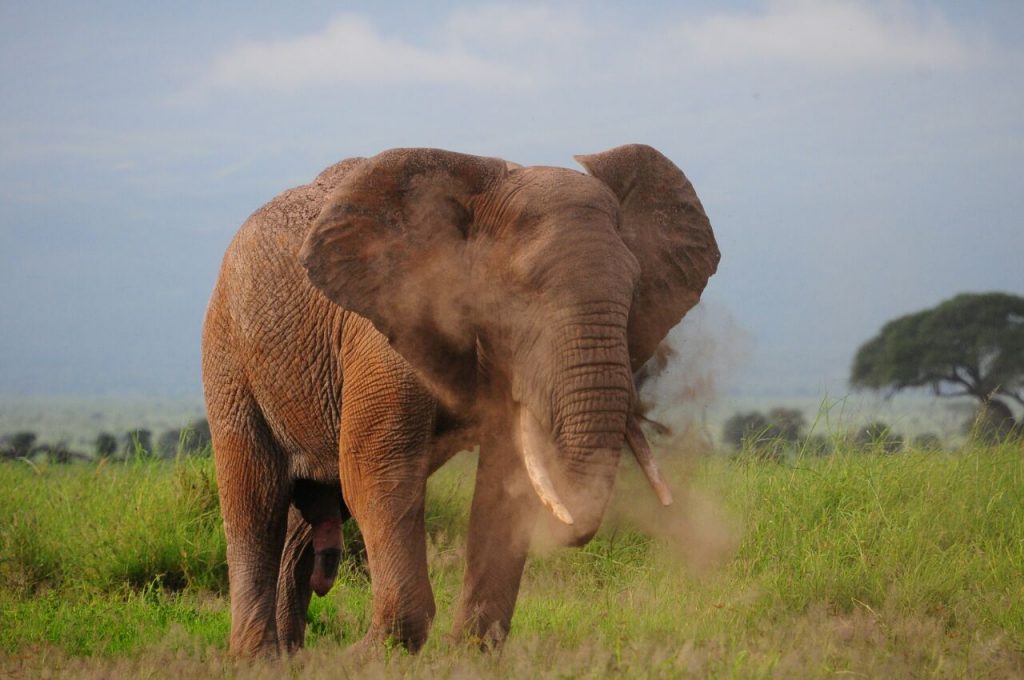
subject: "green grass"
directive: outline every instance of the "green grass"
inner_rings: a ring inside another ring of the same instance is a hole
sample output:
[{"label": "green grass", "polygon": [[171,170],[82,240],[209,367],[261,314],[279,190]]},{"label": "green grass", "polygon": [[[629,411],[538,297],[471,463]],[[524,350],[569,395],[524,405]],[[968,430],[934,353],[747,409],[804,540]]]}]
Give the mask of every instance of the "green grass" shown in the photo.
[{"label": "green grass", "polygon": [[0,529],[0,569],[5,591],[32,592],[49,589],[118,593],[160,586],[167,590],[196,589],[224,590],[226,567],[216,488],[210,459],[184,459],[172,464],[138,461],[92,465],[39,465],[18,461],[0,466],[0,515],[8,519]]},{"label": "green grass", "polygon": [[664,453],[677,502],[667,510],[658,507],[631,464],[624,468],[615,500],[599,536],[582,550],[545,549],[542,535],[527,568],[509,642],[501,655],[481,655],[446,641],[463,568],[466,515],[472,487],[472,460],[458,458],[430,481],[428,505],[430,572],[439,609],[433,635],[420,656],[394,652],[385,660],[355,661],[344,651],[369,625],[370,585],[361,564],[347,562],[332,593],[314,600],[309,616],[309,650],[287,661],[250,664],[233,661],[223,652],[229,624],[224,553],[211,460],[33,467],[23,463],[0,464],[0,672],[35,674],[45,669],[64,675],[233,676],[393,675],[595,677],[618,673],[651,677],[820,677],[835,674],[936,677],[1014,676],[1024,673],[1024,451],[1018,442],[945,454],[915,452],[893,455],[854,452],[775,463],[747,457],[689,457]]}]

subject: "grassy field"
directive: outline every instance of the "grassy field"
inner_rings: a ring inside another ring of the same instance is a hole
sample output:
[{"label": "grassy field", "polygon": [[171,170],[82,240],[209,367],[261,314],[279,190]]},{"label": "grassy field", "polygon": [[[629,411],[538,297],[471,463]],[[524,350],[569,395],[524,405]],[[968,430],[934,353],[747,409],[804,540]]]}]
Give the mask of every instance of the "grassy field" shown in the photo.
[{"label": "grassy field", "polygon": [[896,455],[847,451],[829,457],[767,462],[754,457],[663,455],[678,501],[666,511],[657,507],[631,464],[626,466],[602,533],[583,550],[540,549],[528,564],[510,639],[501,654],[482,655],[445,640],[461,578],[467,506],[472,486],[472,458],[461,456],[431,479],[429,499],[430,569],[439,611],[431,641],[417,657],[397,651],[369,661],[350,658],[345,648],[360,637],[369,622],[369,583],[359,560],[346,562],[334,591],[311,606],[308,650],[286,661],[237,662],[224,653],[229,624],[223,544],[212,462],[202,458],[95,465],[43,466],[14,462],[0,467],[0,676],[147,677],[364,677],[393,676],[600,677],[619,674],[631,677],[1020,677],[1024,672],[1024,449],[1011,443],[992,447],[974,446],[953,454],[912,452]]}]

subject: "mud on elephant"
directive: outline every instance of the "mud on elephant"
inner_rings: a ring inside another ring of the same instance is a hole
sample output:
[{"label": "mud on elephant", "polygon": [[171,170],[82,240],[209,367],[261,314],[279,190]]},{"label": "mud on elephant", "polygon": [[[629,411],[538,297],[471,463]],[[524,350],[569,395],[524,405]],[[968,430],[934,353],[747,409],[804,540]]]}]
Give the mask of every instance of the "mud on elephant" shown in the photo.
[{"label": "mud on elephant", "polygon": [[231,650],[247,655],[301,647],[310,592],[327,593],[336,574],[341,545],[340,523],[351,513],[363,532],[372,582],[373,614],[365,645],[393,638],[415,651],[426,639],[436,608],[427,572],[424,501],[427,476],[455,452],[479,442],[481,447],[467,541],[467,562],[454,633],[484,640],[501,640],[509,629],[532,530],[538,520],[552,524],[563,544],[582,545],[596,532],[614,485],[621,448],[630,446],[663,503],[671,502],[637,421],[634,376],[670,330],[696,302],[720,259],[712,229],[690,182],[670,160],[649,146],[629,145],[577,158],[587,174],[563,168],[518,166],[504,161],[431,149],[398,149],[330,166],[311,184],[285,192],[249,217],[229,247],[208,309],[203,338],[203,374],[227,539],[231,605]]}]

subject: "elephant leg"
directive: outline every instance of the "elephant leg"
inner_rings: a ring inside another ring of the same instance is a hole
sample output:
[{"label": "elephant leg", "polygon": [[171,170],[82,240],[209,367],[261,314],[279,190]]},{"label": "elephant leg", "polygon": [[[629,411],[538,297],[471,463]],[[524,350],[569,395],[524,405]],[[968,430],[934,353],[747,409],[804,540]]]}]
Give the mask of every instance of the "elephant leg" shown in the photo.
[{"label": "elephant leg", "polygon": [[281,652],[289,653],[303,647],[308,607],[311,599],[312,587],[310,582],[313,572],[314,556],[311,525],[305,521],[297,508],[293,506],[289,509],[287,532],[282,557],[277,587],[276,622]]},{"label": "elephant leg", "polygon": [[424,519],[424,503],[429,464],[427,442],[433,427],[434,403],[401,359],[390,350],[382,336],[375,337],[381,347],[362,353],[360,363],[346,366],[342,402],[340,468],[344,500],[363,533],[372,585],[373,609],[370,627],[361,645],[368,650],[390,639],[402,643],[409,651],[417,651],[426,640],[436,609],[428,576]]},{"label": "elephant leg", "polygon": [[500,644],[508,634],[532,533],[540,508],[539,502],[531,487],[522,461],[510,444],[485,440],[481,446],[467,540],[467,559],[462,593],[454,621],[453,636],[467,638],[486,648]]},{"label": "elephant leg", "polygon": [[210,419],[222,513],[226,537],[231,609],[230,651],[238,655],[275,654],[278,650],[276,623],[276,587],[287,524],[289,485],[284,457],[274,443],[255,403],[251,398],[237,398],[235,408],[222,414],[216,407],[211,408]]}]

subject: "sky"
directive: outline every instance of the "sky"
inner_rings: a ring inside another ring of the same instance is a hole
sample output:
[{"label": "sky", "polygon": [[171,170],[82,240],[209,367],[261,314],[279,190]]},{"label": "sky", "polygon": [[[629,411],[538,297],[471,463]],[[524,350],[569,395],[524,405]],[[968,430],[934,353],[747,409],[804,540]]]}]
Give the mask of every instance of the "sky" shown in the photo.
[{"label": "sky", "polygon": [[632,142],[649,143],[674,160],[692,180],[711,220],[724,258],[686,332],[705,336],[729,365],[726,390],[739,394],[844,394],[852,355],[887,319],[929,307],[961,291],[1024,291],[1024,4],[1012,0],[977,3],[772,0],[764,2],[566,2],[489,4],[474,2],[218,3],[54,2],[0,3],[0,394],[200,394],[199,337],[205,307],[226,245],[249,213],[287,187],[305,183],[334,161],[403,146],[437,147],[535,164],[575,167],[572,157]]}]

